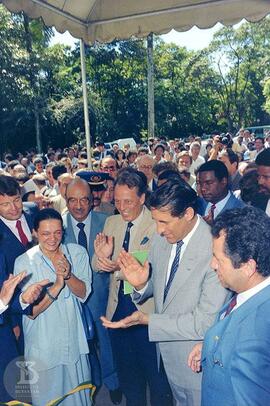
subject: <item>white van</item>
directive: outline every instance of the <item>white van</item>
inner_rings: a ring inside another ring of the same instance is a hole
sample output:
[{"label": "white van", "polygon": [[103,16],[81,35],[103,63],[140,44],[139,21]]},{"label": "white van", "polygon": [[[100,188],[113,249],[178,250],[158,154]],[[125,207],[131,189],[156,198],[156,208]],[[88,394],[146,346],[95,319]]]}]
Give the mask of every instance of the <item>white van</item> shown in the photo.
[{"label": "white van", "polygon": [[119,139],[111,142],[110,144],[112,145],[116,143],[119,147],[120,149],[124,149],[123,148],[125,144],[129,144],[130,146],[130,150],[136,150],[136,143],[134,139],[132,138],[127,138],[123,139]]}]

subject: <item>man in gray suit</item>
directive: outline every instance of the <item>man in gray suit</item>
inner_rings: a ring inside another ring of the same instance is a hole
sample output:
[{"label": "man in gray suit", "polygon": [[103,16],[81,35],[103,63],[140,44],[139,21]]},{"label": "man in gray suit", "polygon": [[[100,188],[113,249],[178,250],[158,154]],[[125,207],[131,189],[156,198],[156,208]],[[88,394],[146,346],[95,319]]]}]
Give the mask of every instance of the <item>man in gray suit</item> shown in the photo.
[{"label": "man in gray suit", "polygon": [[188,184],[168,180],[153,193],[150,200],[152,216],[156,223],[158,233],[154,237],[149,256],[149,261],[142,266],[127,253],[123,250],[119,257],[119,263],[122,271],[129,282],[134,286],[133,299],[136,303],[142,302],[152,295],[155,301],[155,314],[147,314],[141,311],[136,311],[130,316],[115,323],[102,318],[103,323],[106,327],[115,328],[124,328],[139,324],[148,325],[148,332],[150,341],[156,342],[172,389],[176,404],[180,406],[200,406],[200,374],[192,374],[187,368],[187,357],[195,342],[202,340],[206,331],[213,323],[216,315],[227,295],[226,290],[220,286],[216,275],[211,269],[210,264],[212,252],[212,240],[208,225],[196,214],[197,194]]},{"label": "man in gray suit", "polygon": [[[63,216],[63,221],[65,230],[64,243],[78,243],[84,246],[88,251],[90,262],[94,253],[94,241],[98,233],[102,231],[107,215],[103,213],[92,211],[92,196],[89,184],[83,179],[77,177],[67,186],[66,195],[67,207],[69,212]],[[109,274],[105,273],[95,273],[93,275],[92,293],[86,303],[92,314],[99,345],[100,353],[100,362],[102,378],[104,383],[109,390],[111,399],[114,404],[119,404],[121,401],[121,393],[119,389],[119,384],[115,366],[113,360],[110,340],[108,332],[102,326],[99,317],[105,313],[108,300],[109,286]],[[91,356],[91,365],[94,370],[92,373],[96,385],[101,385],[97,376],[97,365],[93,364],[95,358]]]}]

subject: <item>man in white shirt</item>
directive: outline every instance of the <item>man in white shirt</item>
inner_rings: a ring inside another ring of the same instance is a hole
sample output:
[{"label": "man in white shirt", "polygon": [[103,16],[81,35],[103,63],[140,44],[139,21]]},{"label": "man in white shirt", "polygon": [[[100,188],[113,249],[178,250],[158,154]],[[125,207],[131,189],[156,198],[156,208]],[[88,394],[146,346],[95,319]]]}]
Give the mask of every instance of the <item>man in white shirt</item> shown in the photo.
[{"label": "man in white shirt", "polygon": [[202,156],[198,155],[200,154],[201,146],[199,142],[194,141],[194,142],[191,143],[190,148],[190,154],[192,158],[192,163],[189,169],[191,174],[194,175],[197,168],[205,162],[205,160]]},{"label": "man in white shirt", "polygon": [[144,302],[148,297],[153,296],[155,304],[155,314],[148,314],[142,311],[136,311],[124,319],[114,323],[103,318],[104,326],[111,328],[126,328],[137,324],[148,325],[149,340],[158,343],[158,352],[161,356],[175,400],[177,406],[200,406],[200,376],[191,373],[187,366],[187,357],[195,341],[201,341],[206,331],[214,322],[217,311],[224,301],[227,293],[219,284],[216,276],[210,267],[212,239],[208,225],[196,214],[197,198],[196,192],[186,183],[175,180],[168,180],[155,191],[150,198],[151,212],[157,228],[157,232],[154,236],[151,246],[148,261],[142,266],[123,250],[119,257],[120,266],[126,278],[136,289],[133,293],[133,301],[139,304]]},{"label": "man in white shirt", "polygon": [[136,165],[138,170],[144,173],[147,178],[147,180],[148,186],[151,191],[155,190],[157,187],[156,181],[154,179],[154,174],[152,170],[155,164],[155,161],[153,157],[147,154],[145,155],[139,156],[136,161]]},{"label": "man in white shirt", "polygon": [[188,363],[194,372],[199,372],[202,366],[203,373],[202,388],[202,406],[254,405],[263,406],[270,404],[270,391],[269,387],[270,367],[269,339],[270,323],[270,315],[269,311],[270,299],[270,270],[269,261],[270,239],[270,219],[261,211],[255,208],[246,206],[242,209],[235,209],[230,212],[225,212],[216,219],[212,228],[213,242],[213,253],[212,266],[215,270],[222,285],[237,293],[221,310],[218,320],[207,332],[202,349],[202,344],[195,346],[189,356]]}]

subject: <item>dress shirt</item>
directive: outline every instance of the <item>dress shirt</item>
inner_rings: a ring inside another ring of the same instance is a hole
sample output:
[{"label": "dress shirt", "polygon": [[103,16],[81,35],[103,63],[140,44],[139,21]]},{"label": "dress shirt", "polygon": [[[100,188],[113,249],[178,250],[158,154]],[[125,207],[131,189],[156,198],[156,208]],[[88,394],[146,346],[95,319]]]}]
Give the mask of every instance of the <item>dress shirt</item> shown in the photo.
[{"label": "dress shirt", "polygon": [[153,191],[153,178],[148,184],[148,186],[149,190]]},{"label": "dress shirt", "polygon": [[0,298],[0,314],[2,314],[6,309],[7,311],[8,305],[4,305],[4,304]]},{"label": "dress shirt", "polygon": [[269,198],[265,211],[265,212],[270,218],[270,200]]},{"label": "dress shirt", "polygon": [[75,236],[77,242],[78,244],[78,237],[80,229],[77,226],[78,223],[82,223],[85,224],[84,231],[86,235],[87,239],[87,245],[89,250],[90,229],[91,221],[91,211],[90,211],[87,217],[84,221],[77,221],[71,214],[71,217],[72,225]]},{"label": "dress shirt", "polygon": [[[183,246],[182,244],[181,251],[179,260],[179,264],[181,264],[181,261],[183,257],[185,251],[187,247],[189,242],[199,225],[200,221],[199,215],[198,217],[197,215],[197,220],[194,227],[193,228],[182,241],[183,241]],[[167,273],[166,278],[166,284],[168,282],[172,265],[173,262],[175,257],[176,251],[177,243],[173,243],[172,246],[170,257],[168,265]]]},{"label": "dress shirt", "polygon": [[[143,214],[145,209],[144,206],[140,214],[135,220],[131,221],[133,225],[130,230],[130,233],[129,246],[132,246],[132,244],[135,238],[137,232],[140,227],[143,216]],[[126,223],[126,228],[129,222],[128,221],[124,223]]]},{"label": "dress shirt", "polygon": [[231,311],[232,312],[234,311],[243,304],[249,299],[253,296],[261,291],[261,290],[270,285],[270,277],[268,277],[265,279],[257,285],[252,288],[238,294],[237,297],[236,304]]},{"label": "dress shirt", "polygon": [[195,159],[197,160],[192,160],[192,163],[189,169],[190,173],[193,175],[195,174],[195,170],[201,165],[204,163],[205,163],[205,159],[200,155]]},{"label": "dress shirt", "polygon": [[[183,257],[185,251],[188,245],[188,244],[199,225],[200,221],[202,221],[200,216],[198,214],[197,216],[197,220],[194,227],[193,228],[187,235],[187,236],[183,238],[183,244],[181,248],[181,251],[179,261],[179,266],[181,266],[181,261]],[[167,270],[166,280],[166,284],[168,282],[172,265],[176,252],[177,243],[174,243],[171,250],[170,257]],[[140,290],[136,290],[134,287],[134,291],[140,294],[141,295],[146,291],[148,283],[146,283],[146,285]]]},{"label": "dress shirt", "polygon": [[[224,208],[232,194],[229,190],[228,193],[225,198],[220,201],[216,203],[215,203],[214,216],[214,220],[217,216]],[[206,213],[209,214],[210,214],[211,207],[213,203],[211,202],[207,205],[206,209]]]},{"label": "dress shirt", "polygon": [[[17,220],[8,220],[0,216],[0,218],[3,222],[13,233],[18,239],[21,242],[16,224]],[[30,243],[32,240],[32,235],[28,225],[25,217],[23,213],[22,215],[18,220],[22,221],[21,222],[23,231],[27,238]]]}]

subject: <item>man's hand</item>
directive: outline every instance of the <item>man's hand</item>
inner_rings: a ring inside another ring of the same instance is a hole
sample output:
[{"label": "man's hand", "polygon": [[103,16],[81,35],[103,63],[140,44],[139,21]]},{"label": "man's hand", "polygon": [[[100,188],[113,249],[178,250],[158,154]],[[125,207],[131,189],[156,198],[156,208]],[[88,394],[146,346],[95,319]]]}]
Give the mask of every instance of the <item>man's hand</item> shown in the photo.
[{"label": "man's hand", "polygon": [[149,321],[149,315],[140,311],[135,311],[135,312],[125,318],[115,322],[113,322],[109,320],[105,317],[103,316],[100,318],[104,327],[109,328],[115,329],[120,328],[127,328],[132,326],[141,324],[144,325],[148,325]]},{"label": "man's hand", "polygon": [[10,274],[8,279],[3,283],[0,293],[0,298],[5,306],[8,305],[13,295],[15,290],[19,283],[23,280],[26,275],[26,272],[22,272],[15,276],[11,274]]},{"label": "man's hand", "polygon": [[21,298],[22,302],[26,304],[31,304],[35,302],[37,300],[41,293],[43,288],[44,287],[50,283],[51,282],[47,279],[38,282],[31,285],[22,293]]},{"label": "man's hand", "polygon": [[98,233],[94,242],[94,247],[96,256],[99,258],[109,258],[112,256],[114,245],[112,236],[107,236],[103,233]]},{"label": "man's hand", "polygon": [[97,264],[97,269],[100,270],[108,272],[114,272],[120,270],[120,268],[117,262],[115,261],[113,261],[107,258],[98,258],[97,261],[96,266]]},{"label": "man's hand", "polygon": [[201,356],[203,343],[199,343],[195,345],[189,355],[188,360],[188,365],[193,371],[194,372],[200,372],[201,370]]},{"label": "man's hand", "polygon": [[130,254],[123,250],[119,254],[117,261],[127,281],[138,290],[142,289],[145,285],[148,280],[149,276],[149,264],[147,260],[143,266]]}]

